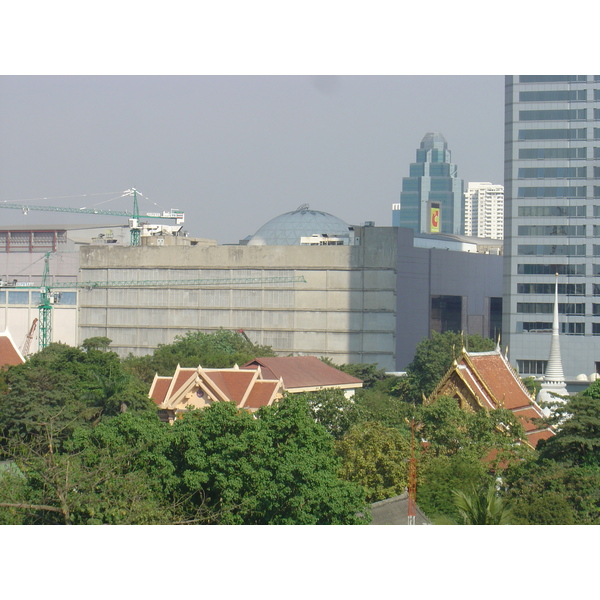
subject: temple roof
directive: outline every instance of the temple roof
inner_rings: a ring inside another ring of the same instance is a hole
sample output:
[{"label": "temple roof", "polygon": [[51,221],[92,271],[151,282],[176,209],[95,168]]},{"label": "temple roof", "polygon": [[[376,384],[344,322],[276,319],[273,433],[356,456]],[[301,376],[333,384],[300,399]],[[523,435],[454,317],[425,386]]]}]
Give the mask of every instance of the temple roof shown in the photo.
[{"label": "temple roof", "polygon": [[0,368],[7,366],[14,366],[25,362],[24,358],[14,342],[14,341],[8,330],[0,333]]},{"label": "temple roof", "polygon": [[241,369],[237,366],[227,369],[205,369],[200,366],[196,368],[182,368],[178,365],[173,376],[167,377],[156,374],[150,389],[149,396],[159,409],[170,412],[172,417],[190,408],[202,408],[216,401],[225,401],[232,402],[239,408],[244,408],[252,411],[271,404],[282,396],[283,384],[280,379],[264,379],[260,367],[252,369]]},{"label": "temple roof", "polygon": [[518,419],[525,429],[528,443],[534,448],[540,439],[545,439],[555,434],[550,427],[542,427],[534,421],[544,417],[542,410],[534,400],[516,372],[499,350],[487,352],[470,353],[463,349],[463,353],[442,379],[427,401],[432,402],[442,396],[454,396],[458,395],[457,380],[463,384],[461,394],[467,394],[471,401],[470,405],[486,410],[501,408],[509,409]]},{"label": "temple roof", "polygon": [[242,369],[260,367],[265,378],[276,379],[282,379],[286,390],[291,391],[297,391],[301,389],[328,388],[339,388],[343,389],[354,388],[359,388],[363,386],[362,380],[351,376],[340,370],[328,365],[316,357],[312,356],[295,356],[293,357],[274,357],[256,358],[242,366]]}]

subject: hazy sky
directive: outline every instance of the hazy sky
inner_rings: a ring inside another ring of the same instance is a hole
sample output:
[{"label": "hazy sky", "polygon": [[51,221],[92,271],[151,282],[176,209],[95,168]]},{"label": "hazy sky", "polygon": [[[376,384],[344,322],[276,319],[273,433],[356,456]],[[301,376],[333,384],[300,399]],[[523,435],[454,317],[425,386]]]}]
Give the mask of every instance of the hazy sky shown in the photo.
[{"label": "hazy sky", "polygon": [[[0,76],[0,203],[21,201],[67,207],[132,208],[132,199],[106,201],[135,186],[145,197],[140,200],[140,211],[175,208],[185,210],[185,229],[193,236],[217,239],[218,243],[234,243],[255,231],[268,220],[305,203],[357,225],[369,219],[382,227],[391,225],[391,204],[398,201],[402,183],[423,136],[429,131],[440,131],[448,142],[459,176],[466,181],[503,182],[503,76],[444,76],[171,76]],[[62,213],[0,210],[0,224],[54,224],[68,221]],[[105,219],[81,215],[68,220],[72,222],[105,224]]]}]

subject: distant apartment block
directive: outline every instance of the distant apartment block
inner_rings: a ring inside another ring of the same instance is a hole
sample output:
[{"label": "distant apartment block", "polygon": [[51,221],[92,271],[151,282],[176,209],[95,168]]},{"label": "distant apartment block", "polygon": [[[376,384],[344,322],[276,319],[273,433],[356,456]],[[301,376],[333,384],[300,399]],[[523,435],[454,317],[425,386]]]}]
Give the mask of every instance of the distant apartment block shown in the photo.
[{"label": "distant apartment block", "polygon": [[469,182],[465,196],[464,209],[465,219],[464,224],[466,236],[496,239],[503,239],[504,199],[504,186],[487,182]]}]

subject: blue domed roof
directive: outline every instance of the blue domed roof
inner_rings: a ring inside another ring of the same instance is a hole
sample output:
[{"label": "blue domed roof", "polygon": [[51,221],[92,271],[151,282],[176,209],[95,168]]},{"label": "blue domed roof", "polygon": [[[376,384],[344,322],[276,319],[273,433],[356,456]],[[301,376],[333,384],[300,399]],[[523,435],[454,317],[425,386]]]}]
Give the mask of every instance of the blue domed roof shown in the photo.
[{"label": "blue domed roof", "polygon": [[310,209],[306,203],[294,211],[283,214],[269,221],[258,230],[248,241],[248,245],[300,245],[300,237],[309,237],[315,234],[325,234],[330,237],[348,235],[348,225],[340,219],[328,213]]}]

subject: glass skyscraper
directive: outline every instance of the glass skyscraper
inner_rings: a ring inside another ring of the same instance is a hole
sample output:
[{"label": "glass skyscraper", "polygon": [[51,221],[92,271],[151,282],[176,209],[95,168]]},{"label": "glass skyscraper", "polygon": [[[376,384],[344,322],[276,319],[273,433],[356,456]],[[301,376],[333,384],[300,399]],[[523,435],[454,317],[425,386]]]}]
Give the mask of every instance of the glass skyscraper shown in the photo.
[{"label": "glass skyscraper", "polygon": [[589,377],[600,370],[600,172],[600,76],[572,75],[507,76],[505,83],[505,187],[503,344],[508,346],[510,359],[523,375],[544,375],[550,349],[555,285],[558,285],[558,306],[563,367],[567,380],[583,375]]},{"label": "glass skyscraper", "polygon": [[440,233],[463,234],[463,194],[464,182],[457,177],[457,166],[451,163],[451,154],[445,139],[439,132],[429,132],[424,137],[416,154],[416,162],[410,164],[409,177],[403,177],[400,203],[392,205],[392,225],[411,228],[418,233]]}]

